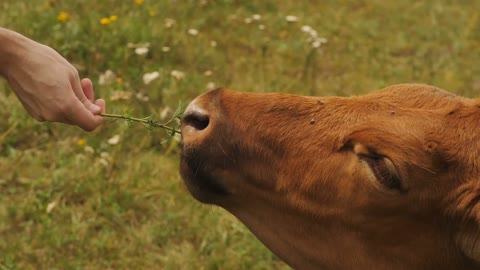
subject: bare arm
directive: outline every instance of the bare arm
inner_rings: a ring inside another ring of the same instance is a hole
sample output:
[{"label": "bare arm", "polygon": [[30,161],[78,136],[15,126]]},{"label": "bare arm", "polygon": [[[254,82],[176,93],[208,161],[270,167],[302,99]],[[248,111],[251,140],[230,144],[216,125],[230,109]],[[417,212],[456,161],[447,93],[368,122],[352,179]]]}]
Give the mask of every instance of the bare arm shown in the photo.
[{"label": "bare arm", "polygon": [[60,122],[78,126],[85,130],[90,131],[96,128],[104,121],[99,114],[105,111],[105,102],[101,99],[94,100],[93,83],[88,79],[80,80],[77,70],[72,65],[53,49],[47,46],[43,45],[13,31],[0,27],[0,76],[5,78],[29,114],[37,120],[42,121]]}]

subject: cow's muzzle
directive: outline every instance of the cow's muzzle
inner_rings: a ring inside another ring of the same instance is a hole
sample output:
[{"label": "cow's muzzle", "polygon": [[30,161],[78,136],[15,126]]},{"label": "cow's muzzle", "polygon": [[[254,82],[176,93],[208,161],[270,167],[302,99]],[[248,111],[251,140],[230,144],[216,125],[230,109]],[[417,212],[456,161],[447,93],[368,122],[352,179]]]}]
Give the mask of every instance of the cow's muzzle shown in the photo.
[{"label": "cow's muzzle", "polygon": [[182,133],[182,149],[180,170],[182,177],[193,196],[202,202],[213,203],[215,197],[226,195],[228,193],[223,186],[219,183],[218,172],[221,166],[217,162],[223,154],[218,146],[219,140],[217,132],[219,128],[219,116],[221,112],[219,108],[219,95],[221,91],[213,91],[198,97],[189,104],[184,113],[181,129]]}]

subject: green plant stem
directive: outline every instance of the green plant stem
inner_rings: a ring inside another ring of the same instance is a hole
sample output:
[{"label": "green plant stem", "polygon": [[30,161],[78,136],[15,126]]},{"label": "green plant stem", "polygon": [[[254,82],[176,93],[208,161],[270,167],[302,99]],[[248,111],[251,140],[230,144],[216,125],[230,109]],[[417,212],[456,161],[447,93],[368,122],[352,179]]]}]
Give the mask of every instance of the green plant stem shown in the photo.
[{"label": "green plant stem", "polygon": [[149,125],[153,127],[159,127],[176,133],[180,134],[182,133],[178,130],[174,128],[168,126],[151,120],[147,118],[137,118],[124,115],[113,114],[107,113],[101,113],[100,115],[104,117],[108,117],[113,118],[122,119],[139,122]]}]

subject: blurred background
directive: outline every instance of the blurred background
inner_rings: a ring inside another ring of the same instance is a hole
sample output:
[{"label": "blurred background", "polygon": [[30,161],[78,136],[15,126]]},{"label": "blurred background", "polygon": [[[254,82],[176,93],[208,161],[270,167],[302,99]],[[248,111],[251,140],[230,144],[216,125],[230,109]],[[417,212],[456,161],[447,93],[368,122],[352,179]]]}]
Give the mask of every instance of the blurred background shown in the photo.
[{"label": "blurred background", "polygon": [[[318,0],[303,1],[177,0],[103,0],[1,0],[0,24],[54,48],[76,66],[82,76],[93,80],[97,97],[107,99],[107,112],[142,117],[151,116],[166,122],[181,103],[186,104],[196,96],[216,87],[259,92],[281,92],[305,95],[360,95],[397,83],[427,83],[467,97],[480,97],[480,0],[449,1],[427,0],[423,1],[363,0],[358,1]],[[5,82],[0,80],[0,269],[289,269],[257,241],[234,217],[217,207],[201,205],[188,194],[178,174],[179,138],[165,141],[166,135],[162,129],[149,130],[142,125],[110,120],[91,134],[63,124],[35,122],[25,111]]]}]

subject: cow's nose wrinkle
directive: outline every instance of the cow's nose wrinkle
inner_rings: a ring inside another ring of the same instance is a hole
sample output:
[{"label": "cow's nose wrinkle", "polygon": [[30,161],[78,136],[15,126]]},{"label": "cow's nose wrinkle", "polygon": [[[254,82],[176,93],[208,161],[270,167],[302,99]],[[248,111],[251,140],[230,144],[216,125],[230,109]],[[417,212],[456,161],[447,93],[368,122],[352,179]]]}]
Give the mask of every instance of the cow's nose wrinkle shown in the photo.
[{"label": "cow's nose wrinkle", "polygon": [[199,131],[201,131],[207,128],[209,124],[209,117],[208,115],[197,112],[193,112],[184,116],[183,120],[183,124],[191,127]]}]

